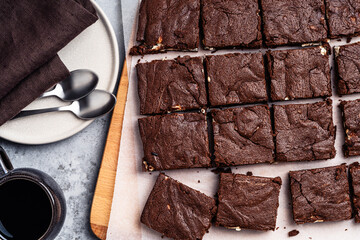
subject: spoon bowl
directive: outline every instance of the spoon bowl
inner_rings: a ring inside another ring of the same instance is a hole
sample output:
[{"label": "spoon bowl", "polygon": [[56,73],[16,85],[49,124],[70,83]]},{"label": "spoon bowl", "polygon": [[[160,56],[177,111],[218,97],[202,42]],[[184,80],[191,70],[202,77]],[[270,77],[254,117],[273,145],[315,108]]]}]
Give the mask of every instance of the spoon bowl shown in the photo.
[{"label": "spoon bowl", "polygon": [[58,107],[42,109],[28,110],[21,111],[18,115],[13,118],[14,119],[33,115],[51,112],[68,111],[72,112],[77,118],[84,120],[91,120],[102,116],[110,112],[114,107],[116,103],[116,97],[112,94],[106,91],[100,90],[95,90],[83,98],[72,102],[70,105],[62,107]]},{"label": "spoon bowl", "polygon": [[67,101],[74,101],[82,98],[86,96],[94,90],[97,85],[99,80],[97,75],[93,72],[89,70],[83,69],[79,69],[81,70],[76,70],[71,72],[69,77],[59,83],[51,90],[47,92],[39,97],[42,98],[52,96],[56,96],[62,100]]}]

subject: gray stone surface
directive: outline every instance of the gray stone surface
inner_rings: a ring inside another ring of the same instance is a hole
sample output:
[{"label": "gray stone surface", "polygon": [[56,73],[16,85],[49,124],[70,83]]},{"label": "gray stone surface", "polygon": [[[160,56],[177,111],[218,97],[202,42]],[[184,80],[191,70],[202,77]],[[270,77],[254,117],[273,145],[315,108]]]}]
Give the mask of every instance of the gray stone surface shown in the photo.
[{"label": "gray stone surface", "polygon": [[[7,152],[15,168],[26,167],[35,168],[44,171],[53,177],[58,183],[63,190],[67,201],[67,214],[64,226],[56,239],[63,240],[97,239],[92,233],[89,224],[89,220],[91,204],[106,138],[110,116],[106,116],[94,121],[90,126],[74,136],[68,139],[55,143],[45,145],[33,146],[22,145],[13,143],[0,139],[0,144]],[[120,56],[123,56],[123,36],[120,0],[96,0],[109,18],[117,35],[120,49]],[[121,57],[121,64],[123,61],[123,57]]]}]

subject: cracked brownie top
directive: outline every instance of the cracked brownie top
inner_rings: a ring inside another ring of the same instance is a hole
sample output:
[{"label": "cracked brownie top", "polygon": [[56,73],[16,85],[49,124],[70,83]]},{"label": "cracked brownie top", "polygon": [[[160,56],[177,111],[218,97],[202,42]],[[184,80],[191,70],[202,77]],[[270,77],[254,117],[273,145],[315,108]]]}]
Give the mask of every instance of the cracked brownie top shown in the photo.
[{"label": "cracked brownie top", "polygon": [[345,157],[352,156],[360,155],[360,99],[355,100],[347,101],[341,101],[340,108],[342,111],[343,122],[345,134],[345,142],[343,148]]},{"label": "cracked brownie top", "polygon": [[274,105],[274,119],[276,142],[276,161],[305,161],[326,159],[333,158],[336,152],[334,147],[335,135],[335,128],[333,124],[332,111],[332,101],[330,100],[309,104],[301,104],[279,105]]},{"label": "cracked brownie top", "polygon": [[350,219],[352,212],[350,200],[348,180],[346,172],[347,166],[344,164],[339,166],[297,171],[289,171],[293,210],[293,217],[295,222],[299,224],[311,222],[336,221]]},{"label": "cracked brownie top", "polygon": [[179,1],[157,0],[142,0],[140,5],[138,27],[136,40],[140,42],[140,46],[136,46],[131,49],[130,53],[134,55],[141,54],[155,53],[169,49],[176,50],[194,50],[198,48],[199,44],[199,32],[200,10],[200,0],[183,0]]},{"label": "cracked brownie top", "polygon": [[343,95],[360,92],[360,42],[355,43],[338,47],[334,47],[336,68],[337,70],[337,89],[339,94]]},{"label": "cracked brownie top", "polygon": [[261,4],[263,13],[264,33],[265,37],[265,44],[270,47],[282,45],[290,45],[324,41],[327,37],[327,26],[325,20],[325,5],[323,0],[303,0],[299,1],[279,0],[261,0]]},{"label": "cracked brownie top", "polygon": [[279,100],[288,100],[304,98],[312,98],[328,96],[332,96],[331,86],[329,56],[328,51],[325,47],[321,46],[319,47],[315,47],[289,50],[269,51],[267,52],[268,66],[271,82],[271,99],[276,101]]},{"label": "cracked brownie top", "polygon": [[211,167],[208,140],[207,124],[205,114],[197,113],[184,113],[182,114],[159,115],[138,119],[141,138],[143,143],[144,155],[143,164],[144,170],[148,171],[185,168],[204,167]]},{"label": "cracked brownie top", "polygon": [[242,175],[242,174],[221,173],[218,194],[219,203],[216,218],[216,224],[228,228],[239,230],[242,228],[258,230],[274,230],[276,225],[277,209],[279,205],[278,200],[280,190],[282,182],[280,177],[270,178]]},{"label": "cracked brownie top", "polygon": [[233,54],[211,56],[206,56],[205,61],[206,62],[207,78],[209,89],[209,98],[211,106],[218,106],[232,104],[263,102],[267,100],[266,84],[265,79],[265,73],[263,57],[261,53],[235,53]]},{"label": "cracked brownie top", "polygon": [[261,21],[259,13],[258,0],[247,0],[243,1],[233,0],[202,0],[202,25],[204,37],[203,43],[206,48],[244,47],[260,47],[262,42],[261,39]]},{"label": "cracked brownie top", "polygon": [[357,0],[326,0],[326,7],[328,19],[329,31],[331,37],[334,38],[342,36],[351,36],[358,35],[360,31],[360,2]]},{"label": "cracked brownie top", "polygon": [[269,162],[274,162],[274,146],[272,128],[271,130],[270,112],[267,105],[261,105],[263,106],[244,107],[221,110],[212,110],[213,122],[215,158],[215,163],[220,166],[242,165]]},{"label": "cracked brownie top", "polygon": [[216,212],[216,205],[214,199],[175,180],[161,173],[160,173],[147,201],[141,216],[141,222],[147,226],[159,232],[165,236],[174,239],[178,239],[201,240],[211,226],[211,221]]},{"label": "cracked brownie top", "polygon": [[140,101],[140,114],[148,114],[163,113],[169,111],[174,111],[196,109],[206,106],[207,102],[204,69],[201,57],[192,58],[186,56],[184,57],[179,57],[173,60],[157,60],[146,63],[140,63],[136,65],[138,80],[138,90]]}]

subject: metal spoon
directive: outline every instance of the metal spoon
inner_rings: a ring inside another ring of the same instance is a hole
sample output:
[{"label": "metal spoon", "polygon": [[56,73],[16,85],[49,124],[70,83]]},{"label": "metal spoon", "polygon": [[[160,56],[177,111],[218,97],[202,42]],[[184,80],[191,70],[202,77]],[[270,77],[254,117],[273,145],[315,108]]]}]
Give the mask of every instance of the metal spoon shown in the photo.
[{"label": "metal spoon", "polygon": [[108,92],[101,90],[95,90],[85,97],[71,103],[70,105],[62,107],[57,107],[44,109],[28,110],[21,111],[18,115],[13,118],[17,118],[29,116],[39,114],[51,112],[64,111],[69,111],[73,113],[77,118],[84,120],[90,120],[101,116],[106,114],[111,111],[114,107],[116,103],[116,97],[112,94]]},{"label": "metal spoon", "polygon": [[80,70],[76,70],[71,72],[69,77],[57,84],[54,89],[46,92],[39,97],[42,98],[52,96],[56,96],[61,99],[65,101],[74,101],[84,97],[90,93],[94,90],[98,83],[98,76],[93,72],[89,70],[82,69]]}]

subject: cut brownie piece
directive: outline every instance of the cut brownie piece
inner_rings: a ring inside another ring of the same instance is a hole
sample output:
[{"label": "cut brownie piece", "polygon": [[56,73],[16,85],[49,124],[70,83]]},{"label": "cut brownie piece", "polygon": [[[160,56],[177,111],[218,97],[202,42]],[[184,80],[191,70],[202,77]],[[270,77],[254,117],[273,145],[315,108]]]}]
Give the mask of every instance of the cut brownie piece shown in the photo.
[{"label": "cut brownie piece", "polygon": [[326,0],[326,7],[329,29],[330,37],[334,38],[342,36],[354,36],[359,35],[360,31],[360,4],[359,0]]},{"label": "cut brownie piece", "polygon": [[343,149],[345,157],[360,155],[360,99],[349,101],[341,101],[340,106],[342,112],[343,122],[345,133],[345,142],[343,146]]},{"label": "cut brownie piece", "polygon": [[359,70],[360,62],[360,42],[355,43],[338,47],[334,47],[335,57],[335,61],[337,73],[337,89],[339,94],[343,95],[360,92],[360,68]]},{"label": "cut brownie piece", "polygon": [[209,149],[206,115],[201,113],[185,113],[183,114],[177,114],[154,116],[138,119],[139,123],[140,133],[143,144],[144,153],[143,166],[146,171],[173,169],[203,167],[210,167],[211,163]]},{"label": "cut brownie piece", "polygon": [[308,43],[324,41],[327,37],[327,26],[325,20],[325,5],[323,0],[304,0],[300,1],[278,0],[261,0],[261,4],[263,13],[263,18],[265,41],[266,45],[271,47],[283,45],[296,45],[304,43]]},{"label": "cut brownie piece", "polygon": [[242,165],[269,162],[274,162],[274,147],[273,136],[270,117],[270,112],[267,105],[261,105],[263,106],[244,107],[221,110],[212,110],[214,135],[215,161],[216,165],[221,166]]},{"label": "cut brownie piece", "polygon": [[157,0],[142,0],[140,5],[138,27],[137,36],[136,40],[141,44],[132,48],[130,54],[136,55],[141,54],[155,53],[169,49],[174,50],[197,50],[199,43],[199,30],[200,8],[200,0],[183,0],[179,1]]},{"label": "cut brownie piece", "polygon": [[242,175],[241,174],[221,173],[218,194],[219,203],[216,218],[216,224],[227,228],[239,230],[242,228],[258,230],[274,230],[276,225],[277,209],[279,205],[278,198],[282,182],[280,177],[270,178]]},{"label": "cut brownie piece", "polygon": [[136,65],[138,80],[138,89],[140,101],[140,114],[148,114],[163,113],[169,111],[196,109],[206,106],[207,102],[204,69],[201,57],[191,58],[187,56],[180,58],[180,57],[173,60],[157,60],[147,63],[140,63]]},{"label": "cut brownie piece", "polygon": [[267,101],[266,83],[263,57],[261,53],[234,53],[236,54],[231,54],[212,56],[207,56],[205,60],[206,64],[208,87],[209,85],[209,98],[211,106],[218,106],[230,104],[237,104],[261,102]]},{"label": "cut brownie piece", "polygon": [[227,0],[223,1],[215,0],[202,0],[202,25],[204,37],[203,42],[205,48],[215,48],[238,47],[256,48],[261,46],[261,19],[259,13],[258,0],[246,0],[242,1],[234,0]]},{"label": "cut brownie piece", "polygon": [[350,186],[352,193],[352,200],[354,209],[355,217],[355,222],[360,223],[360,166],[358,162],[354,162],[356,163],[351,164],[349,168],[349,172],[350,182],[351,186]]},{"label": "cut brownie piece", "polygon": [[161,173],[158,177],[153,189],[149,196],[141,216],[141,222],[150,228],[161,233],[167,237],[174,239],[179,239],[200,240],[211,226],[211,221],[216,212],[216,205],[214,199],[175,180]]},{"label": "cut brownie piece", "polygon": [[276,140],[276,161],[302,161],[319,160],[333,158],[336,152],[334,147],[335,137],[335,128],[333,124],[332,109],[332,101],[330,100],[309,104],[274,105],[274,120]]},{"label": "cut brownie piece", "polygon": [[336,221],[350,219],[352,215],[351,202],[350,202],[348,178],[346,172],[347,166],[345,164],[337,166],[307,170],[293,171],[289,171],[294,221],[298,224],[301,224],[311,222]]},{"label": "cut brownie piece", "polygon": [[267,53],[269,74],[271,81],[271,100],[285,100],[305,98],[323,97],[332,95],[331,86],[329,55],[327,49],[322,46],[318,47],[315,47],[299,49],[274,51],[268,51]]}]

